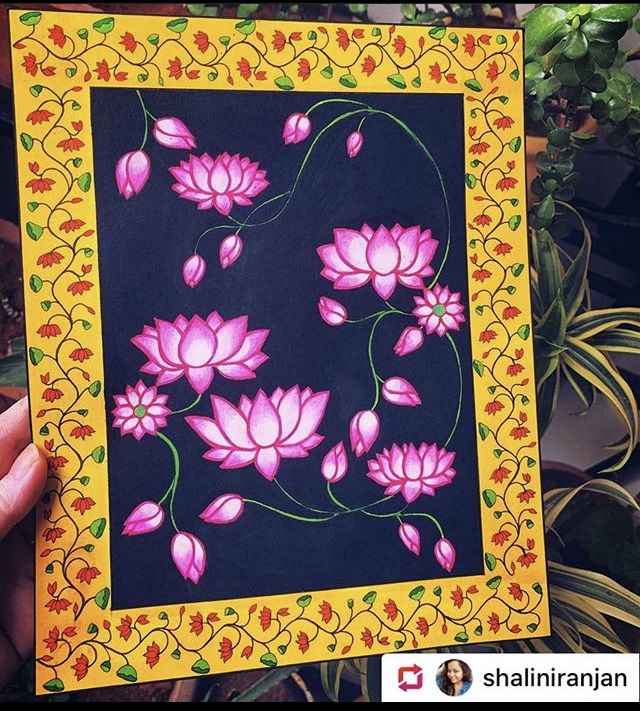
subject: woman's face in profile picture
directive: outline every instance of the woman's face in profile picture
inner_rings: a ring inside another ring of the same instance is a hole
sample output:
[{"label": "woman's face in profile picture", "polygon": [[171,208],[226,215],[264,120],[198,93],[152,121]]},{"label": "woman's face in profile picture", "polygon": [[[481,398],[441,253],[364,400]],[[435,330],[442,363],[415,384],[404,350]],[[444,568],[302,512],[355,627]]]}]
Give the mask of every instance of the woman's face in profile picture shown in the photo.
[{"label": "woman's face in profile picture", "polygon": [[447,676],[450,682],[454,685],[460,683],[463,679],[463,671],[458,661],[453,660],[447,663]]}]

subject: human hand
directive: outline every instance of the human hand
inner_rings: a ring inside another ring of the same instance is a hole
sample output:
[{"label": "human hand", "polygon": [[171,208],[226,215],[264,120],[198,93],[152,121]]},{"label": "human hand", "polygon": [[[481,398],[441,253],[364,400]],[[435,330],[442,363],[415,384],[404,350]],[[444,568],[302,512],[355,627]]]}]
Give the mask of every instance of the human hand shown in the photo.
[{"label": "human hand", "polygon": [[34,584],[32,535],[23,533],[18,525],[38,500],[45,484],[47,473],[46,459],[30,441],[29,414],[27,398],[25,397],[0,416],[0,689],[8,682],[32,652],[34,631]]}]

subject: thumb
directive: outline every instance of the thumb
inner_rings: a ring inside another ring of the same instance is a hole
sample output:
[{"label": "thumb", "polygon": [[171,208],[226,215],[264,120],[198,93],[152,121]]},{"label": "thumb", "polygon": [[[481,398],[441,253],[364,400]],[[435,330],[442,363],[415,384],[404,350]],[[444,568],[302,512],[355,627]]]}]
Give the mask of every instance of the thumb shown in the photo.
[{"label": "thumb", "polygon": [[32,442],[19,455],[7,473],[0,481],[0,541],[25,516],[36,503],[44,487],[47,475],[47,467],[46,460]]}]

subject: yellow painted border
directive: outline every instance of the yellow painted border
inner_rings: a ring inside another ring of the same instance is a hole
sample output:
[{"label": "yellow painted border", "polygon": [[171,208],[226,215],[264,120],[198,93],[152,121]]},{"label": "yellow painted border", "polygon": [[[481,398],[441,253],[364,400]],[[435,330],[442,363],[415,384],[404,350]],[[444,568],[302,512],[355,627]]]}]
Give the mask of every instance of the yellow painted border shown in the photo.
[{"label": "yellow painted border", "polygon": [[[522,35],[517,31],[243,21],[11,11],[10,16],[29,359],[29,382],[35,442],[48,453],[50,470],[47,492],[38,512],[36,623],[37,690],[41,693],[315,661],[409,649],[544,636],[550,633],[537,439],[525,201]],[[464,101],[466,207],[472,349],[479,460],[485,575],[356,588],[111,612],[106,433],[96,223],[89,90],[92,86],[172,88],[431,93],[463,94]],[[53,324],[61,330],[47,338],[40,327]]]}]

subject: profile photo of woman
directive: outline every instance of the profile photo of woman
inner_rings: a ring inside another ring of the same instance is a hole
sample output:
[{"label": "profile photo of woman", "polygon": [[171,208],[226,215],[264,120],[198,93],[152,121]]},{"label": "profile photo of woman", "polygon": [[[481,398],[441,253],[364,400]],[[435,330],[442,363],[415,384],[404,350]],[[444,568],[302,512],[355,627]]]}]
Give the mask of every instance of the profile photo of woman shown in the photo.
[{"label": "profile photo of woman", "polygon": [[472,673],[470,667],[464,661],[456,659],[450,659],[443,663],[438,669],[436,680],[439,689],[445,694],[449,696],[460,696],[466,693],[472,685]]}]

